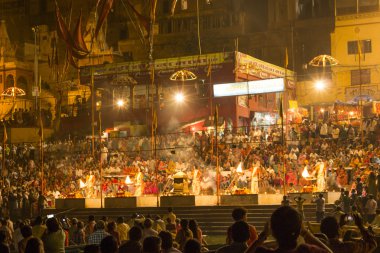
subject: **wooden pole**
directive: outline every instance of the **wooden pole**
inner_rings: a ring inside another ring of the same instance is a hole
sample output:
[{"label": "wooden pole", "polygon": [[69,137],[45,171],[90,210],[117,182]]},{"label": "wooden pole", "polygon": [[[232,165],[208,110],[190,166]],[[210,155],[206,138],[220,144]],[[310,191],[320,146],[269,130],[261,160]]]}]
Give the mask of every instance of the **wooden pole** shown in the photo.
[{"label": "wooden pole", "polygon": [[282,153],[282,158],[283,174],[284,182],[283,187],[284,195],[286,195],[286,173],[285,158],[286,144],[284,130],[284,122],[283,103],[283,94],[281,94],[280,104],[281,108],[280,112],[281,122],[281,135]]},{"label": "wooden pole", "polygon": [[220,203],[220,178],[219,161],[218,142],[218,117],[219,119],[218,112],[218,105],[215,105],[215,114],[214,118],[215,124],[215,138],[216,148],[215,146],[216,152],[216,174],[217,192],[217,204],[219,207]]},{"label": "wooden pole", "polygon": [[94,124],[95,118],[95,107],[94,109],[95,101],[95,96],[94,77],[94,67],[92,64],[91,69],[91,126],[92,136],[91,140],[92,146],[91,150],[92,154],[92,157],[95,158],[95,128]]},{"label": "wooden pole", "polygon": [[[101,208],[103,208],[103,187],[102,189],[103,177],[102,160],[101,158],[102,154],[102,152],[104,151],[100,150],[99,166],[100,182],[100,192]],[[101,113],[99,109],[99,140],[101,144],[102,133],[101,122]]]}]

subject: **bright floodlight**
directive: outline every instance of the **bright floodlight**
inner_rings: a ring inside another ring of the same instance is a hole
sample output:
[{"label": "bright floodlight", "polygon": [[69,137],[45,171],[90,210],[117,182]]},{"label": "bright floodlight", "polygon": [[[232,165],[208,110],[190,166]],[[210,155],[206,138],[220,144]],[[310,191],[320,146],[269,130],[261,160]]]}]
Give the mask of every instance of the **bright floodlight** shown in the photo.
[{"label": "bright floodlight", "polygon": [[120,99],[118,100],[117,101],[117,106],[120,107],[124,106],[125,103],[124,100]]},{"label": "bright floodlight", "polygon": [[315,83],[315,88],[320,91],[325,89],[325,87],[326,85],[324,81],[320,80]]},{"label": "bright floodlight", "polygon": [[184,101],[184,95],[181,93],[177,93],[176,95],[175,93],[175,98],[176,102],[181,103]]}]

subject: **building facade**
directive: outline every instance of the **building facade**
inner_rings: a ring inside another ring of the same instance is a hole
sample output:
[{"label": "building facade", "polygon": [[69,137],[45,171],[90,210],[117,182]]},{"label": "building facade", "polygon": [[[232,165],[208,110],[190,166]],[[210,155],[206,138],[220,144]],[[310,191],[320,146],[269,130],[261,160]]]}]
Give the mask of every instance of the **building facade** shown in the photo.
[{"label": "building facade", "polygon": [[[380,30],[380,16],[379,1],[337,1],[334,30],[331,34],[331,56],[335,58],[339,63],[338,65],[321,69],[319,73],[315,73],[310,80],[298,83],[297,94],[298,99],[301,105],[308,106],[312,106],[318,110],[314,113],[319,113],[318,111],[332,110],[335,103],[344,103],[357,104],[362,101],[363,106],[369,102],[379,100],[380,96],[379,91],[380,77],[378,69],[380,63],[379,54],[380,35],[374,31]],[[322,80],[326,83],[324,89],[316,90],[314,85],[318,80]],[[343,113],[350,113],[355,118],[359,117],[360,110],[358,109]]]}]

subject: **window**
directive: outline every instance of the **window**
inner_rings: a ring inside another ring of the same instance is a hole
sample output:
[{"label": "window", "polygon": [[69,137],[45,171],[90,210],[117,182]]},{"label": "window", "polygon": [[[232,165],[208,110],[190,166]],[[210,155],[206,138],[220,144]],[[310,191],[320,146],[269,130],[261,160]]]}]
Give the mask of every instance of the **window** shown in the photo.
[{"label": "window", "polygon": [[14,76],[10,74],[11,75],[9,75],[6,77],[4,89],[6,89],[10,87],[13,87],[14,85]]},{"label": "window", "polygon": [[371,83],[370,73],[371,75],[370,69],[362,69],[360,70],[351,70],[351,85],[369,84]]},{"label": "window", "polygon": [[[363,54],[367,53],[371,53],[372,51],[372,47],[371,40],[360,40],[360,45],[361,53]],[[348,49],[348,54],[357,54],[359,53],[358,48],[358,41],[348,41],[348,45],[347,43]]]},{"label": "window", "polygon": [[164,0],[163,3],[163,13],[166,14],[170,14],[171,10],[170,1],[168,0]]},{"label": "window", "polygon": [[124,26],[126,27],[122,27],[120,30],[119,34],[120,40],[127,40],[129,38],[129,34],[128,27]]}]

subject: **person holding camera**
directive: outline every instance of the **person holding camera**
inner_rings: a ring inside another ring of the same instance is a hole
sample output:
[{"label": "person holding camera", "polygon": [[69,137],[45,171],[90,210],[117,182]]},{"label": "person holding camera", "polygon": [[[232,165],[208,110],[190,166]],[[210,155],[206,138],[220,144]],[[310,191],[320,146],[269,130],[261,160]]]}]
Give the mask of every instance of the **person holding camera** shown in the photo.
[{"label": "person holding camera", "polygon": [[359,240],[355,240],[343,241],[339,236],[340,232],[340,228],[337,220],[333,217],[327,217],[322,220],[320,227],[320,231],[327,236],[330,248],[332,249],[334,253],[348,253],[355,252],[353,253],[368,252],[372,252],[377,246],[375,238],[364,228],[362,219],[358,213],[354,213],[352,216],[357,227],[358,227],[362,237],[363,238]]}]

